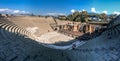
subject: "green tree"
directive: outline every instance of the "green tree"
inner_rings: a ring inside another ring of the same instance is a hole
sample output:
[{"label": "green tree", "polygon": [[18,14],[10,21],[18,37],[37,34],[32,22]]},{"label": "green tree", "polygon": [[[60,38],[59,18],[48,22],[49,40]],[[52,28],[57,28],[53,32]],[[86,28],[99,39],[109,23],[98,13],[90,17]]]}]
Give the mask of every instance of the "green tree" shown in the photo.
[{"label": "green tree", "polygon": [[77,11],[73,13],[69,15],[68,14],[68,18],[70,21],[83,22],[88,22],[88,15],[87,11],[85,11],[79,12]]},{"label": "green tree", "polygon": [[101,13],[103,14],[100,14],[100,18],[101,18],[103,22],[106,22],[108,17],[105,13]]}]

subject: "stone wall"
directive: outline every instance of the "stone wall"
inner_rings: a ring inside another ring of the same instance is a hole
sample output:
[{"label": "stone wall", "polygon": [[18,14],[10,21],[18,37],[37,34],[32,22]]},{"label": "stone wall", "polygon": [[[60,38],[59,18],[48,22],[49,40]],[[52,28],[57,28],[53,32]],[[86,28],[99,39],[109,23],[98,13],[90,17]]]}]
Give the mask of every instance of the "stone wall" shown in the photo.
[{"label": "stone wall", "polygon": [[0,61],[120,61],[120,48],[119,50],[120,44],[120,25],[118,24],[113,26],[109,28],[104,32],[103,31],[102,35],[93,39],[92,39],[84,44],[85,45],[80,46],[77,48],[73,50],[60,50],[52,49],[42,46],[41,43],[35,41],[35,37],[29,32],[27,31],[23,28],[9,21],[6,20],[8,19],[0,19]]}]

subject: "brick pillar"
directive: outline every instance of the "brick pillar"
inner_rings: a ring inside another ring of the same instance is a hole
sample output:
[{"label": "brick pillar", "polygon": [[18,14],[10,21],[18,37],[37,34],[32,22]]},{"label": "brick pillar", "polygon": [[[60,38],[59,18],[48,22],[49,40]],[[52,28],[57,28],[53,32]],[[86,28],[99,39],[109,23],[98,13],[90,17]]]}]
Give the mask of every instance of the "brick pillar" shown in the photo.
[{"label": "brick pillar", "polygon": [[89,23],[89,29],[90,35],[92,32],[92,28],[90,27],[92,27]]},{"label": "brick pillar", "polygon": [[76,25],[73,26],[73,31],[78,31],[78,26]]},{"label": "brick pillar", "polygon": [[64,29],[67,30],[67,25],[64,25]]}]

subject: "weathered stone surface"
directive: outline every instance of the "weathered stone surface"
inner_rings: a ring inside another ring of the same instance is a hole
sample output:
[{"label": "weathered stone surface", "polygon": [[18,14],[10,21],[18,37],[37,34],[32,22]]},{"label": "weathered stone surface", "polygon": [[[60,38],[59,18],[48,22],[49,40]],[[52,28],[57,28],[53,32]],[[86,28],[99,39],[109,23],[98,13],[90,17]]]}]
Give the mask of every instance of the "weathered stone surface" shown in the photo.
[{"label": "weathered stone surface", "polygon": [[[102,35],[93,39],[92,39],[83,45],[80,46],[74,50],[61,50],[51,49],[43,46],[39,43],[34,40],[34,36],[27,31],[20,27],[8,21],[3,21],[1,18],[0,20],[0,61],[120,61],[120,29],[120,25],[114,23],[114,25],[113,27],[111,23],[111,25]],[[111,37],[111,39],[108,38],[109,34]],[[22,37],[24,36],[30,37],[28,38]],[[14,26],[13,28],[10,26]]]}]

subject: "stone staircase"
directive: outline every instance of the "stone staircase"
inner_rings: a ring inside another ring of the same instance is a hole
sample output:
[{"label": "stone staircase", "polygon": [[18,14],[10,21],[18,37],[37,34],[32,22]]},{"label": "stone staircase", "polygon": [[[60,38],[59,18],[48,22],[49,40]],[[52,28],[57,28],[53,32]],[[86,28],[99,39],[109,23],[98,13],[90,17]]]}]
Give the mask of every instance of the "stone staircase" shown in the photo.
[{"label": "stone staircase", "polygon": [[43,46],[38,42],[34,41],[36,40],[36,37],[29,32],[27,31],[23,28],[11,22],[4,18],[1,18],[0,21],[0,61],[120,61],[120,29],[120,25],[118,24],[114,24],[114,26],[108,27],[108,29],[100,35],[100,36],[90,40],[84,44],[80,46],[74,50],[63,50],[51,49]]},{"label": "stone staircase", "polygon": [[[35,43],[36,45],[35,41],[34,44],[32,40],[34,40],[34,36],[32,36],[29,32],[22,28],[12,23],[7,21],[2,21],[0,18],[0,61],[24,61],[29,58],[26,58],[30,56],[27,54],[30,54],[30,49],[31,51],[32,45],[33,47]],[[30,45],[25,45],[27,44],[32,44]],[[32,39],[29,39],[30,38]]]}]

